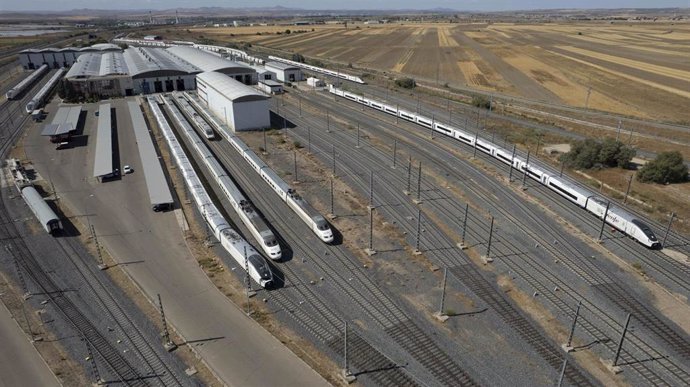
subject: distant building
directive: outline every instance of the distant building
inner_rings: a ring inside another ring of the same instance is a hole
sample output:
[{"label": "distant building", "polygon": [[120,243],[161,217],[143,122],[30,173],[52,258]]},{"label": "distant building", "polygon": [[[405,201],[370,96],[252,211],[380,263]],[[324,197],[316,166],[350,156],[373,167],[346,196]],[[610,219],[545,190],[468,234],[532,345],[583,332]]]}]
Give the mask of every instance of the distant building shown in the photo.
[{"label": "distant building", "polygon": [[295,66],[279,62],[267,62],[265,65],[266,70],[270,71],[276,74],[276,80],[283,82],[294,82],[301,81],[304,79],[301,68]]},{"label": "distant building", "polygon": [[260,80],[258,84],[259,89],[260,89],[268,94],[280,94],[284,92],[282,84],[278,82],[271,80]]},{"label": "distant building", "polygon": [[91,53],[122,52],[122,48],[116,45],[107,43],[93,45],[89,47],[44,48],[42,49],[26,49],[20,52],[18,56],[20,63],[24,69],[38,69],[41,65],[46,64],[51,68],[69,67],[76,62],[78,57],[84,54]]}]

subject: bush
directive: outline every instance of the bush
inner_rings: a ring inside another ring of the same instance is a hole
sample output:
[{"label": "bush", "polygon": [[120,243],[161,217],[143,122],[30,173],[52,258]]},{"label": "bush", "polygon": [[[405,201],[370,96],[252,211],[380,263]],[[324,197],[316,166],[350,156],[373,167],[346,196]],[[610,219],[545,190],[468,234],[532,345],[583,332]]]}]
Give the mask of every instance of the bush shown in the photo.
[{"label": "bush", "polygon": [[294,53],[292,56],[292,60],[296,62],[304,63],[305,61],[305,59],[303,55],[299,53]]},{"label": "bush", "polygon": [[291,34],[291,30],[290,29],[286,29],[285,32],[285,34]]},{"label": "bush", "polygon": [[416,87],[416,83],[414,79],[410,78],[400,78],[395,80],[395,85],[402,88],[409,89]]},{"label": "bush", "polygon": [[591,139],[576,142],[568,153],[563,154],[560,158],[561,161],[574,168],[579,169],[586,169],[606,167],[616,167],[625,168],[636,154],[635,150],[623,144],[622,142],[608,138],[601,142]]},{"label": "bush", "polygon": [[487,98],[484,96],[478,95],[480,96],[474,96],[472,99],[471,104],[476,107],[487,109],[491,109],[491,101]]},{"label": "bush", "polygon": [[685,164],[681,153],[677,151],[659,153],[656,158],[642,167],[637,176],[638,181],[647,183],[651,182],[661,184],[682,182],[687,180],[688,176],[688,168]]}]

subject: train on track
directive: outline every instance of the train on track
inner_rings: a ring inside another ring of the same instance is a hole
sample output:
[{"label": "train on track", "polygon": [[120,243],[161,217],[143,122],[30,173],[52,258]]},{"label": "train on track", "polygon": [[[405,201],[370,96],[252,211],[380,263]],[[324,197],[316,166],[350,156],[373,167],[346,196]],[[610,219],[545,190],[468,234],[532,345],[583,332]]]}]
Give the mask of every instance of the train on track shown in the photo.
[{"label": "train on track", "polygon": [[433,118],[427,117],[372,99],[337,88],[333,85],[328,85],[329,92],[355,102],[420,125],[457,140],[478,150],[523,173],[566,199],[598,217],[614,228],[649,248],[661,248],[661,244],[649,226],[642,220],[624,209],[613,204],[608,200],[570,182],[566,178],[551,174],[544,168],[529,163],[529,161],[493,143],[480,138],[476,133],[471,133],[449,125],[438,122]]},{"label": "train on track", "polygon": [[12,88],[6,92],[6,97],[9,101],[19,97],[25,89],[31,85],[43,75],[48,70],[48,66],[44,64],[25,78]]},{"label": "train on track", "polygon": [[276,61],[302,68],[319,73],[327,75],[333,77],[346,80],[357,83],[362,84],[366,83],[359,77],[343,73],[339,71],[335,71],[294,61],[274,56],[269,56],[268,58],[273,61]]},{"label": "train on track", "polygon": [[[215,157],[183,116],[182,112],[189,118],[197,113],[182,94],[176,93],[171,96],[164,98],[172,117],[187,137],[192,147],[198,154],[229,201],[233,208],[252,235],[260,244],[263,251],[273,260],[279,260],[282,254],[280,245],[272,231],[258,213],[251,202],[247,200]],[[181,113],[177,108],[182,109]]]},{"label": "train on track", "polygon": [[205,112],[203,108],[197,99],[189,93],[184,92],[188,99],[196,109],[206,117],[208,121],[212,123],[216,130],[226,137],[233,147],[245,160],[252,168],[272,189],[309,227],[324,243],[331,243],[334,239],[334,235],[330,225],[324,217],[283,180],[268,166],[238,137],[223,129],[220,123],[213,117]]},{"label": "train on track", "polygon": [[269,264],[260,254],[229,225],[211,199],[180,144],[163,114],[156,97],[147,97],[148,103],[165,138],[174,159],[196,204],[199,211],[213,234],[220,242],[224,249],[228,252],[238,265],[244,269],[254,281],[264,288],[272,288],[274,281],[273,274]]},{"label": "train on track", "polygon": [[25,108],[26,113],[30,114],[36,109],[40,109],[45,101],[45,98],[49,95],[53,88],[64,74],[66,68],[60,68],[27,104]]}]

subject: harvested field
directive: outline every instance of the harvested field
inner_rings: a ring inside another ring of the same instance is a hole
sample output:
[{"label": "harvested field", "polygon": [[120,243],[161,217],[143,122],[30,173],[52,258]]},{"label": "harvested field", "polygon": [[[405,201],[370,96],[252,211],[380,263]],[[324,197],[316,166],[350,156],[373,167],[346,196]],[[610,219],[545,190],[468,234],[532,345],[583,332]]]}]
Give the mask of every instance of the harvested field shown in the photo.
[{"label": "harvested field", "polygon": [[537,24],[466,24],[430,23],[369,25],[357,24],[303,27],[308,32],[294,33],[301,27],[292,27],[292,34],[285,34],[285,27],[269,26],[197,29],[207,37],[224,41],[244,41],[291,53],[298,52],[306,56],[411,76],[428,82],[473,88],[582,107],[587,103],[590,108],[675,122],[690,122],[690,110],[683,107],[690,105],[690,24],[670,23],[603,24],[592,23]]}]

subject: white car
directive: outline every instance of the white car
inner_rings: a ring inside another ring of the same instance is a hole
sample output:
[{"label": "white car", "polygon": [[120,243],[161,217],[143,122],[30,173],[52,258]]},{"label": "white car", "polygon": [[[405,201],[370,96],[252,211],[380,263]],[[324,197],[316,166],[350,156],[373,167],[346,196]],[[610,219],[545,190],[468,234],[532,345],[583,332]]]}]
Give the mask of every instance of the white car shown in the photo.
[{"label": "white car", "polygon": [[134,171],[129,165],[125,165],[123,168],[124,175],[125,174],[129,174],[133,172]]}]

